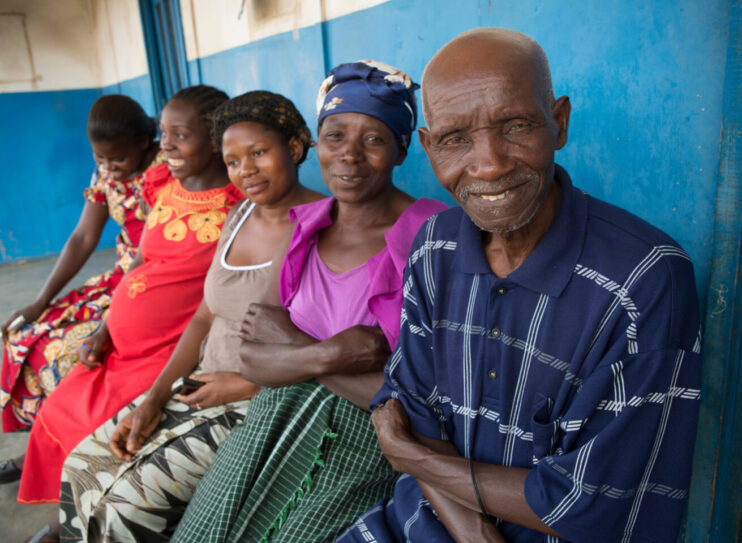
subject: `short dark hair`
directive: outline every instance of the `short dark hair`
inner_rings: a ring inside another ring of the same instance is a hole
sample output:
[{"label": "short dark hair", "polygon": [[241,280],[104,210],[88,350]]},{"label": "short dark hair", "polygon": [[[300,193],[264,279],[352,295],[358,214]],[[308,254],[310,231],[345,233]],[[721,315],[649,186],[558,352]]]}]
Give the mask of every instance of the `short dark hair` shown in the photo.
[{"label": "short dark hair", "polygon": [[229,100],[229,96],[224,92],[214,87],[206,85],[197,85],[182,89],[173,95],[169,101],[176,100],[181,100],[191,102],[195,107],[199,118],[204,121],[210,126],[213,120],[213,115],[215,111],[220,105]]},{"label": "short dark hair", "polygon": [[291,100],[282,95],[266,91],[259,90],[245,93],[222,104],[215,113],[212,128],[212,140],[221,150],[223,134],[231,125],[241,122],[256,122],[280,134],[287,143],[292,137],[296,137],[303,145],[303,153],[296,165],[301,164],[305,159],[309,149],[313,144],[310,132],[303,117]]},{"label": "short dark hair", "polygon": [[108,142],[129,141],[133,142],[145,138],[150,142],[154,140],[157,134],[157,122],[145,113],[140,104],[128,96],[115,94],[101,96],[92,106],[89,113],[87,125],[88,139],[93,142]]}]

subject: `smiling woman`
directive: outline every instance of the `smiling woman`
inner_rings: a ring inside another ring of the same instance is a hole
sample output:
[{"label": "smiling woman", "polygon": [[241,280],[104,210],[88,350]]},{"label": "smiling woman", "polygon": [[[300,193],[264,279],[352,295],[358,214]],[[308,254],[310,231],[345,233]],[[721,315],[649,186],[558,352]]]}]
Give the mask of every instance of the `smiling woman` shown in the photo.
[{"label": "smiling woman", "polygon": [[160,126],[161,134],[160,145],[166,157],[171,174],[178,179],[184,180],[205,169],[213,160],[214,149],[210,139],[208,126],[202,126],[199,122],[199,115],[195,105],[189,101],[173,97],[162,111]]},{"label": "smiling woman", "polygon": [[[250,192],[252,200],[244,200],[231,210],[204,284],[204,297],[168,362],[148,392],[131,403],[79,444],[70,454],[64,467],[62,487],[63,535],[73,541],[123,540],[148,541],[166,539],[171,535],[200,478],[210,464],[219,445],[244,417],[250,400],[260,387],[240,376],[239,337],[240,323],[251,302],[259,300],[270,272],[274,249],[289,228],[289,208],[322,198],[320,194],[308,190],[299,183],[298,168],[306,156],[311,140],[308,128],[291,101],[280,95],[257,90],[227,101],[215,112],[213,138],[221,150],[232,184],[244,193]],[[191,378],[202,386],[174,395],[170,391],[175,381],[195,371],[200,362],[200,372]],[[175,476],[187,472],[189,477]]]},{"label": "smiling woman", "polygon": [[283,135],[256,122],[244,121],[231,126],[223,134],[223,155],[230,177],[235,185],[248,197],[257,204],[274,202],[276,195],[281,195],[296,182],[296,165],[305,147],[298,138],[294,137],[287,141]]},{"label": "smiling woman", "polygon": [[406,156],[406,148],[399,145],[392,131],[381,121],[375,118],[351,113],[341,113],[330,116],[322,122],[319,132],[318,156],[326,184],[334,196],[341,198],[346,195],[351,201],[356,200],[360,201],[373,196],[386,188],[391,177],[393,168],[403,162]]},{"label": "smiling woman", "polygon": [[[184,163],[173,166],[179,178],[164,163],[148,170],[142,192],[145,202],[155,210],[157,220],[147,222],[143,232],[140,252],[112,297],[108,317],[96,333],[83,343],[79,353],[80,362],[47,400],[31,432],[18,498],[21,503],[58,502],[62,464],[69,451],[82,439],[148,387],[168,360],[181,334],[200,302],[203,284],[226,214],[241,195],[229,182],[219,155],[209,139],[210,117],[216,107],[228,98],[224,93],[211,87],[200,86],[185,89],[176,94],[164,110],[166,134],[161,146],[169,158],[183,159]],[[182,137],[172,137],[174,126],[182,127]]]},{"label": "smiling woman", "polygon": [[[327,541],[364,509],[389,493],[397,476],[380,453],[366,407],[381,383],[381,369],[399,333],[403,273],[409,247],[418,228],[432,214],[446,207],[426,198],[417,201],[394,186],[391,175],[395,166],[402,163],[416,119],[414,85],[406,74],[371,60],[337,66],[320,92],[318,154],[324,180],[334,196],[291,209],[292,231],[277,247],[263,302],[251,305],[243,324],[240,371],[245,378],[264,386],[252,401],[245,418],[221,446],[174,536],[174,541]],[[248,187],[261,181],[257,166],[265,149],[255,144],[255,152],[234,158],[233,168]],[[261,135],[251,130],[253,139]]]}]

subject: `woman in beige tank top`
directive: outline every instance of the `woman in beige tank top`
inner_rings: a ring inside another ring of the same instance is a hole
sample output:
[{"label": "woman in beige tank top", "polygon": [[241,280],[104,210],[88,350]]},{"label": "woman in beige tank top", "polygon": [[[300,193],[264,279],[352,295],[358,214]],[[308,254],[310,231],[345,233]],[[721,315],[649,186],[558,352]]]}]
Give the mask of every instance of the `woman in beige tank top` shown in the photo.
[{"label": "woman in beige tank top", "polygon": [[[289,228],[289,208],[319,199],[321,195],[299,184],[298,169],[313,142],[306,123],[290,99],[265,91],[253,91],[228,101],[217,110],[212,131],[214,144],[221,149],[231,182],[248,197],[234,206],[223,229],[215,256],[206,278],[202,301],[166,366],[150,389],[72,450],[64,466],[61,500],[62,536],[83,540],[147,541],[169,537],[221,442],[244,417],[250,399],[260,388],[239,375],[240,324],[249,304],[260,299],[276,245]],[[173,389],[183,377],[189,386],[173,393]]]}]

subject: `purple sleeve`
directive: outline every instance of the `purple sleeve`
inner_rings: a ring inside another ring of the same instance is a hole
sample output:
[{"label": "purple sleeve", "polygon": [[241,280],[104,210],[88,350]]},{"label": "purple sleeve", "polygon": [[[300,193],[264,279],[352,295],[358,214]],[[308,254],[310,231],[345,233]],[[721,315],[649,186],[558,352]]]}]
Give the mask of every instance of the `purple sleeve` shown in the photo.
[{"label": "purple sleeve", "polygon": [[289,247],[287,250],[279,276],[279,294],[282,306],[286,308],[296,293],[311,242],[318,231],[332,224],[330,212],[334,203],[334,198],[326,198],[321,200],[294,207],[289,212],[289,219],[296,224]]},{"label": "purple sleeve", "polygon": [[392,229],[385,236],[387,247],[368,261],[370,280],[369,310],[377,319],[393,350],[397,344],[400,330],[400,317],[402,309],[403,281],[407,260],[413,241],[421,226],[431,216],[448,208],[443,203],[431,199],[423,198],[414,202],[399,218]]}]

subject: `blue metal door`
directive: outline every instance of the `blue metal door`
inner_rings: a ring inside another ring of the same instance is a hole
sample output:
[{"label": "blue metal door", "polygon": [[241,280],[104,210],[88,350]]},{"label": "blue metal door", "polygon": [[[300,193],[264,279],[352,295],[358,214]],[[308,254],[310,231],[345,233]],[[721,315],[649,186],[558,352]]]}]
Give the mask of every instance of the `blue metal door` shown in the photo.
[{"label": "blue metal door", "polygon": [[161,111],[168,99],[179,90],[190,85],[179,0],[139,0],[140,11],[147,54],[148,64],[157,115]]}]

